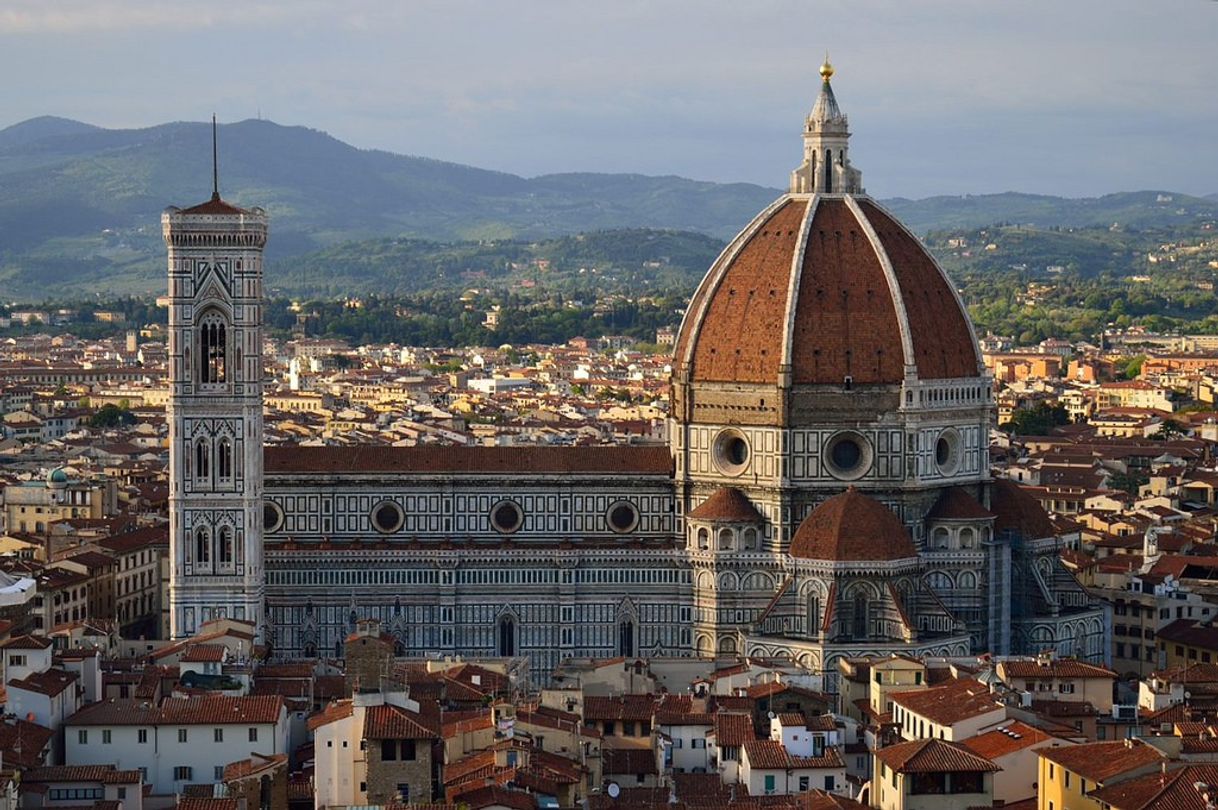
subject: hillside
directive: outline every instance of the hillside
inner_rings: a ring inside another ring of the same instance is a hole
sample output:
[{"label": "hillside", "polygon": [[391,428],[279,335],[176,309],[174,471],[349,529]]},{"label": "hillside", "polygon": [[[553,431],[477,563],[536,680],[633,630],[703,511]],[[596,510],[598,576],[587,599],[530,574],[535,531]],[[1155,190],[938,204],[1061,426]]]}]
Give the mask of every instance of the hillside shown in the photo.
[{"label": "hillside", "polygon": [[[698,232],[718,242],[729,238],[777,195],[778,190],[750,184],[719,184],[678,178],[620,174],[570,173],[531,178],[428,159],[359,149],[315,130],[252,119],[220,127],[221,186],[227,200],[267,208],[273,220],[267,270],[272,281],[331,289],[351,281],[362,288],[417,289],[450,272],[449,266],[428,265],[412,247],[402,258],[402,244],[423,240],[433,243],[530,242],[574,234],[626,229],[636,234],[677,231]],[[110,130],[63,118],[41,117],[0,130],[0,287],[5,297],[32,299],[63,293],[160,293],[165,285],[159,214],[167,204],[191,205],[207,196],[210,178],[210,124],[170,123],[144,129]],[[997,222],[1069,227],[1123,225],[1134,228],[1175,228],[1218,216],[1218,201],[1150,191],[1076,200],[1020,193],[885,201],[915,231],[980,228]],[[468,244],[455,250],[460,257],[472,252]]]}]

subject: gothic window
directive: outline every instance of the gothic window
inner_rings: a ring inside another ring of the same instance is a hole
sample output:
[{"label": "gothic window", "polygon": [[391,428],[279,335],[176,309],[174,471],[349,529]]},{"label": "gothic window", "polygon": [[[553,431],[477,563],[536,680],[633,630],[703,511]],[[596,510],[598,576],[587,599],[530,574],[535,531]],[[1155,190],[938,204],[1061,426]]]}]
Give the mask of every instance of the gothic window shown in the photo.
[{"label": "gothic window", "polygon": [[729,551],[734,549],[734,531],[727,528],[722,528],[718,534],[718,549],[722,551]]},{"label": "gothic window", "polygon": [[221,438],[217,446],[217,472],[218,478],[222,481],[231,481],[233,473],[233,450],[231,441],[227,438]]},{"label": "gothic window", "polygon": [[635,655],[634,623],[629,620],[620,621],[619,628],[619,654],[623,656],[631,657]]},{"label": "gothic window", "polygon": [[210,475],[210,451],[206,439],[199,439],[196,444],[195,449],[195,477],[197,481],[202,482],[207,480]]},{"label": "gothic window", "polygon": [[832,154],[831,150],[826,150],[826,154],[824,166],[824,193],[832,193]]},{"label": "gothic window", "polygon": [[704,528],[700,528],[697,533],[697,545],[699,549],[704,550],[709,549],[709,534],[708,530]]},{"label": "gothic window", "polygon": [[505,617],[499,622],[498,631],[498,655],[501,657],[513,657],[516,653],[516,643],[515,622],[509,617]]},{"label": "gothic window", "polygon": [[199,349],[198,353],[199,373],[199,382],[203,384],[222,384],[227,382],[227,329],[225,319],[218,312],[212,311],[203,316],[199,322]]},{"label": "gothic window", "polygon": [[819,597],[815,594],[810,594],[807,599],[807,620],[808,634],[813,635],[818,632],[820,625]]},{"label": "gothic window", "polygon": [[856,639],[863,639],[867,637],[867,626],[869,615],[869,600],[861,594],[857,594],[853,600],[852,631],[851,636]]},{"label": "gothic window", "polygon": [[221,565],[231,565],[234,561],[234,555],[235,551],[234,546],[233,531],[231,527],[225,526],[219,530],[219,549],[218,560]]},{"label": "gothic window", "polygon": [[210,567],[211,559],[211,539],[209,530],[204,527],[199,527],[195,533],[195,563],[197,567],[204,568]]},{"label": "gothic window", "polygon": [[743,549],[747,551],[755,551],[759,549],[758,537],[758,533],[757,529],[749,527],[743,531]]}]

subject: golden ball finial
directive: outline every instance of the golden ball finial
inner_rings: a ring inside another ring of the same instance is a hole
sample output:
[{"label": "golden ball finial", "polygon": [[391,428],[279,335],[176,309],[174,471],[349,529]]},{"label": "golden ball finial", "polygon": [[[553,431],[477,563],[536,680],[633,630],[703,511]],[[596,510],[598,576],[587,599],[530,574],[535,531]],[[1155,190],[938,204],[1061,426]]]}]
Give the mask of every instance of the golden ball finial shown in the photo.
[{"label": "golden ball finial", "polygon": [[834,74],[834,69],[829,60],[828,52],[826,54],[825,60],[820,68],[819,72],[824,81],[828,82]]}]

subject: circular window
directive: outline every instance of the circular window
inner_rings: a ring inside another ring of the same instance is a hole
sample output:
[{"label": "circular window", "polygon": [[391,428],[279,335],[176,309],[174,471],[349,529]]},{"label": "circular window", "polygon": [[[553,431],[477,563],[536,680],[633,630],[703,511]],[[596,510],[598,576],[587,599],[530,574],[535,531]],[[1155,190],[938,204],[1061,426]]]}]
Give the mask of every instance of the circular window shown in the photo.
[{"label": "circular window", "polygon": [[716,438],[713,447],[713,458],[716,465],[721,472],[728,475],[738,475],[744,471],[748,464],[750,454],[750,450],[747,440],[740,432],[733,430],[722,431]]},{"label": "circular window", "polygon": [[838,479],[853,480],[862,476],[871,468],[872,456],[870,445],[863,436],[852,432],[845,432],[836,435],[830,440],[826,449],[827,466],[831,474]]},{"label": "circular window", "polygon": [[958,432],[953,429],[949,429],[942,432],[937,439],[935,446],[935,461],[940,473],[945,476],[954,474],[959,466],[961,455],[961,440]]},{"label": "circular window", "polygon": [[274,532],[280,529],[284,521],[284,514],[281,508],[276,504],[269,502],[264,502],[263,513],[264,532]]},{"label": "circular window", "polygon": [[518,504],[510,500],[504,500],[496,504],[492,509],[490,515],[491,523],[496,530],[505,534],[513,533],[519,529],[523,522],[523,513]]},{"label": "circular window", "polygon": [[608,524],[613,531],[620,533],[629,532],[636,528],[639,522],[639,514],[637,508],[631,503],[627,501],[618,501],[610,506],[607,515]]},{"label": "circular window", "polygon": [[398,531],[404,523],[404,512],[398,504],[392,501],[382,501],[373,508],[371,518],[373,526],[377,531],[387,534]]}]

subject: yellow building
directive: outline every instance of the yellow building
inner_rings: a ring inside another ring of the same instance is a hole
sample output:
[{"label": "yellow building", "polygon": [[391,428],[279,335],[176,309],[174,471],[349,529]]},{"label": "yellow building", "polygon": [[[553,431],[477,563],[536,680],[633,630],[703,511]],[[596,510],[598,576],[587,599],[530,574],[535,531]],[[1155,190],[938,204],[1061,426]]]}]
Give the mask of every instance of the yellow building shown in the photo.
[{"label": "yellow building", "polygon": [[937,739],[923,739],[893,745],[875,751],[871,806],[886,810],[964,810],[973,807],[991,807],[993,796],[993,773],[999,769],[989,760],[972,752],[962,745]]},{"label": "yellow building", "polygon": [[111,516],[117,512],[117,486],[113,479],[84,480],[70,479],[65,468],[57,468],[48,475],[45,481],[34,481],[8,486],[4,491],[4,528],[11,532],[28,533],[46,533],[53,522],[75,518],[89,518],[96,519]]},{"label": "yellow building", "polygon": [[1158,632],[1157,641],[1160,669],[1168,669],[1196,663],[1207,663],[1218,662],[1218,629],[1213,624],[1213,620],[1199,620],[1180,618],[1161,628]]},{"label": "yellow building", "polygon": [[1137,740],[1128,739],[1123,741],[1089,743],[1071,746],[1045,748],[1038,751],[1038,810],[1104,810],[1101,803],[1087,794],[1092,791],[1123,780],[1152,772],[1160,768],[1165,759],[1162,753],[1152,746]]}]

